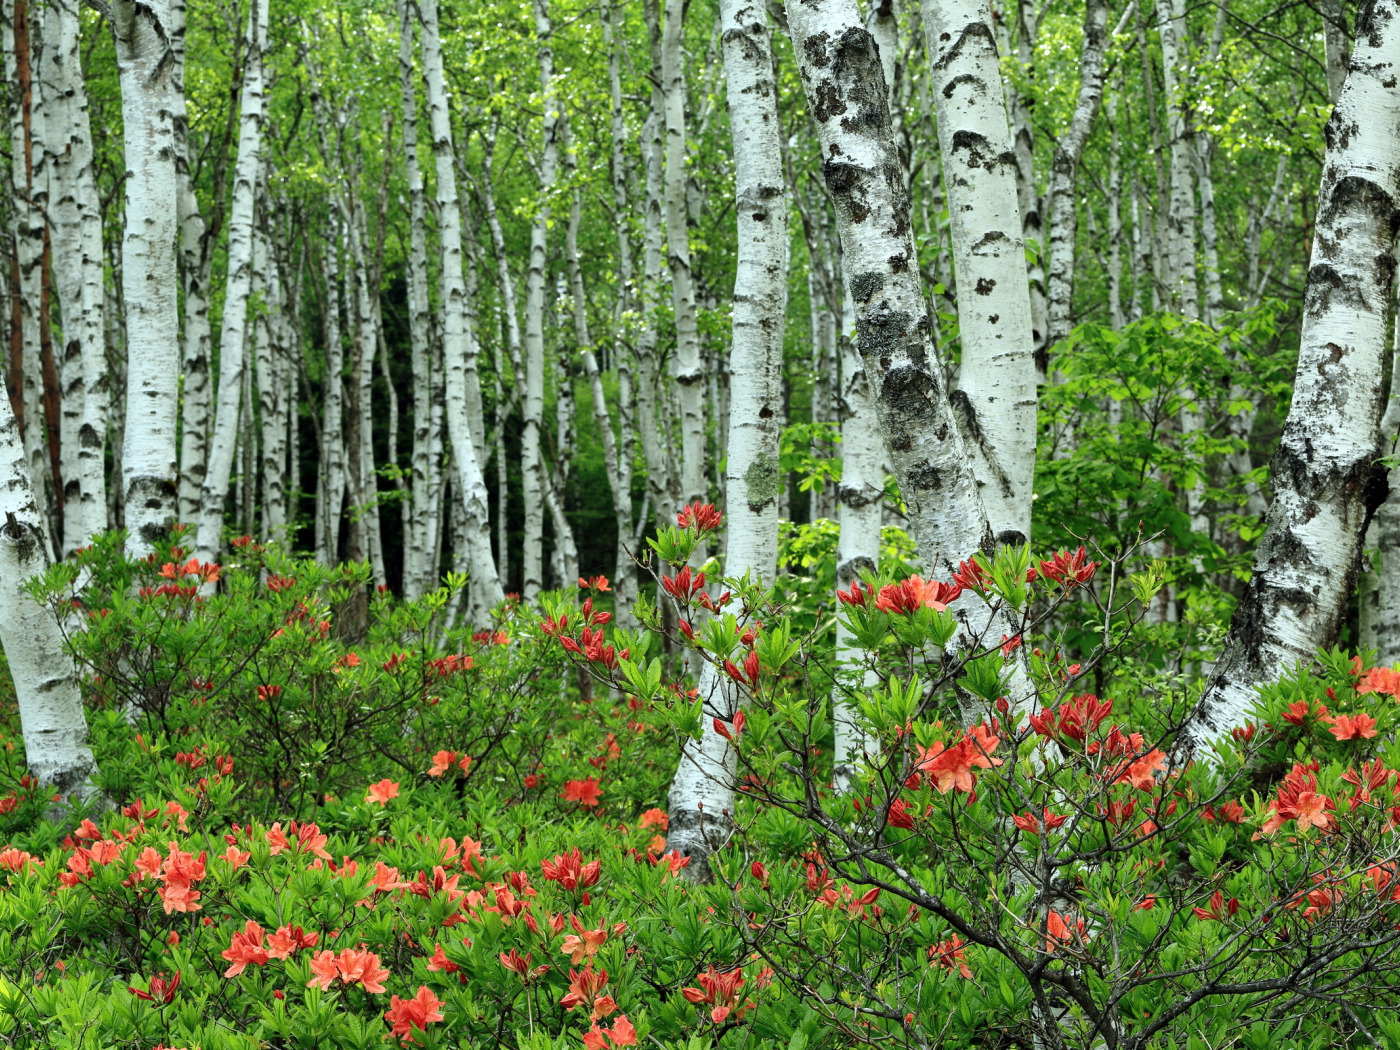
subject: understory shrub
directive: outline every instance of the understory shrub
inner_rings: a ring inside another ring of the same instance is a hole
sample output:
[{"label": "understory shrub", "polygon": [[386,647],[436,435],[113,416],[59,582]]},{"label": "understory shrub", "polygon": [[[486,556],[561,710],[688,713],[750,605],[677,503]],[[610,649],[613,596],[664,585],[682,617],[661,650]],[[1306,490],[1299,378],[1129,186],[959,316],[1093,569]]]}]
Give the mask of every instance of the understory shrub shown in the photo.
[{"label": "understory shrub", "polygon": [[[686,567],[715,518],[690,511],[653,543],[654,592],[636,603],[639,631],[615,629],[606,579],[497,609],[489,630],[446,626],[455,581],[413,604],[377,593],[359,616],[367,575],[356,567],[329,569],[242,540],[228,565],[199,565],[174,541],[150,560],[130,563],[110,537],[54,569],[35,591],[63,622],[85,683],[102,786],[114,808],[50,821],[43,787],[27,780],[12,716],[0,762],[0,1039],[20,1048],[187,1048],[449,1046],[682,1048],[1400,1046],[1396,1001],[1400,910],[1399,674],[1332,651],[1265,692],[1251,721],[1210,749],[1187,750],[1179,733],[1197,697],[1190,678],[1143,664],[1144,615],[1164,577],[1160,565],[1139,572],[1141,538],[1119,551],[968,559],[951,581],[909,575],[905,547],[892,541],[881,569],[833,602],[820,536],[788,537],[811,552],[812,575],[769,590]],[[689,859],[667,849],[665,799],[682,736],[701,729],[729,738],[738,796],[709,886],[690,882]],[[867,742],[835,787],[833,696],[855,712]],[[974,593],[1020,617],[1015,637],[977,638]],[[830,625],[843,616],[858,648],[836,654]],[[706,711],[696,691],[707,663],[719,685]]]}]

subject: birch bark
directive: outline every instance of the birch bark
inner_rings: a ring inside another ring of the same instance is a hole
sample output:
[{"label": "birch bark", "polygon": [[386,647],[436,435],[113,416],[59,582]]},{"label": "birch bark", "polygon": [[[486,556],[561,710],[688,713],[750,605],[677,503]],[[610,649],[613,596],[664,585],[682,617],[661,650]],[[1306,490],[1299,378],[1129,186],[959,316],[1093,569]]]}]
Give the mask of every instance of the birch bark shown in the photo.
[{"label": "birch bark", "polygon": [[[870,389],[869,374],[857,346],[854,319],[857,313],[848,291],[845,306],[846,329],[841,340],[842,366],[842,475],[839,489],[840,513],[836,573],[837,589],[847,589],[860,580],[862,571],[878,571],[884,491],[884,453]],[[834,786],[840,793],[849,790],[860,756],[872,746],[859,719],[858,705],[852,700],[852,690],[875,685],[874,670],[856,673],[860,652],[842,618],[838,617],[835,648],[838,671],[832,702],[835,742]]]},{"label": "birch bark", "polygon": [[485,624],[487,612],[505,597],[492,553],[488,495],[472,440],[472,430],[466,415],[466,363],[470,333],[466,325],[464,297],[465,293],[461,254],[461,220],[453,159],[453,144],[439,36],[437,0],[422,0],[419,6],[422,30],[422,55],[436,170],[441,260],[441,308],[444,363],[444,415],[456,469],[458,494],[465,514],[466,561],[470,578],[468,617],[473,624]]},{"label": "birch bark", "polygon": [[[933,74],[934,97],[952,227],[962,351],[958,395],[968,418],[964,435],[980,495],[993,535],[999,543],[1025,543],[1029,538],[1036,431],[1036,389],[1030,300],[1011,146],[996,44],[987,6],[977,0],[922,0],[922,13]],[[860,288],[852,287],[859,307]]]},{"label": "birch bark", "polygon": [[79,48],[80,9],[74,0],[50,0],[45,10],[46,47],[42,77],[48,127],[44,140],[51,183],[48,203],[55,277],[65,338],[62,358],[65,416],[72,401],[76,425],[62,439],[65,460],[72,450],[71,468],[64,471],[64,551],[69,553],[106,528],[105,458],[107,399],[104,317],[102,218],[93,165],[93,144]]},{"label": "birch bark", "polygon": [[1274,495],[1252,573],[1201,702],[1185,729],[1188,741],[1199,745],[1243,723],[1258,687],[1335,640],[1355,581],[1362,534],[1387,489],[1378,458],[1388,311],[1395,290],[1396,231],[1400,224],[1400,93],[1395,87],[1400,64],[1400,7],[1395,0],[1381,0],[1361,10],[1347,81],[1324,131],[1327,144],[1307,287],[1294,395],[1272,468]]},{"label": "birch bark", "polygon": [[665,155],[665,223],[667,252],[677,344],[674,376],[679,392],[682,442],[681,469],[681,500],[686,503],[706,499],[704,373],[700,349],[687,220],[686,117],[687,91],[683,51],[685,0],[664,0],[664,19],[661,39],[659,76],[664,99]]},{"label": "birch bark", "polygon": [[26,1],[15,2],[3,25],[7,81],[13,86],[10,97],[13,208],[10,220],[18,278],[18,356],[12,341],[11,372],[20,396],[20,415],[17,421],[28,460],[31,481],[46,517],[52,504],[47,495],[53,481],[45,463],[47,445],[43,407],[42,350],[42,326],[48,322],[44,315],[44,261],[46,180],[35,162],[43,156],[44,111],[42,85],[37,83],[36,69],[43,51],[42,22],[35,18]]},{"label": "birch bark", "polygon": [[[807,0],[788,9],[789,24],[810,113],[817,126],[824,159],[823,173],[836,210],[845,279],[853,300],[857,339],[880,426],[921,556],[929,570],[951,575],[959,561],[979,550],[990,553],[996,547],[954,410],[945,391],[930,338],[931,326],[917,271],[905,182],[890,128],[883,77],[872,40],[860,22],[853,0]],[[951,644],[959,651],[978,650],[1016,632],[1004,610],[989,608],[969,592],[954,606],[962,628]],[[1019,705],[1031,694],[1023,667],[1013,661],[1008,694]],[[961,37],[990,37],[984,22],[970,21],[954,29]],[[1022,255],[1016,254],[1015,280],[1025,289]],[[1000,100],[1000,82],[994,79],[996,99]],[[1028,344],[1020,352],[1029,360]]]},{"label": "birch bark", "polygon": [[343,434],[343,383],[344,358],[341,335],[338,257],[340,233],[339,218],[332,215],[322,261],[322,281],[325,295],[324,302],[325,373],[323,391],[323,418],[321,427],[320,472],[318,487],[317,560],[326,565],[335,562],[339,555],[339,538],[345,490],[345,452]]},{"label": "birch bark", "polygon": [[180,359],[177,304],[178,282],[174,249],[178,213],[174,121],[183,91],[171,43],[174,35],[172,0],[112,0],[110,7],[121,86],[125,161],[125,224],[122,251],[122,290],[127,341],[127,367],[122,472],[128,555],[142,557],[168,532],[176,513],[176,428]]},{"label": "birch bark", "polygon": [[[179,275],[184,298],[181,352],[182,357],[180,467],[177,495],[178,521],[196,524],[207,466],[209,432],[211,324],[209,314],[209,296],[215,233],[221,218],[224,195],[224,164],[221,153],[213,166],[212,179],[216,188],[212,226],[204,220],[194,188],[191,166],[187,108],[181,91],[174,123],[177,206]],[[182,71],[185,57],[185,5],[179,0],[172,5],[172,51]]]},{"label": "birch bark", "polygon": [[524,545],[522,559],[522,593],[526,601],[534,600],[543,586],[543,525],[547,482],[542,452],[544,394],[544,301],[547,284],[547,235],[550,217],[549,199],[555,180],[558,153],[559,109],[552,84],[553,72],[552,30],[548,0],[533,0],[537,53],[544,113],[540,167],[540,199],[531,229],[525,312],[525,393],[523,409],[522,458],[522,487],[524,498]]},{"label": "birch bark", "polygon": [[410,494],[405,521],[405,552],[404,595],[411,601],[432,588],[427,565],[431,555],[430,518],[437,513],[431,483],[430,446],[433,375],[429,342],[431,337],[428,295],[426,196],[418,160],[417,103],[413,49],[413,9],[411,0],[398,0],[400,89],[402,97],[402,138],[409,203],[410,243],[406,267],[406,283],[411,367],[413,374],[413,433]]},{"label": "birch bark", "polygon": [[[720,21],[735,166],[738,253],[732,312],[731,399],[726,480],[728,521],[724,576],[749,576],[763,585],[772,584],[778,564],[779,416],[787,271],[787,216],[771,35],[765,8],[756,0],[720,0]],[[734,748],[713,729],[713,718],[731,722],[743,698],[734,683],[707,663],[698,690],[704,701],[699,741],[687,737],[669,795],[668,847],[690,857],[697,881],[708,878],[708,856],[726,839],[734,806]]]},{"label": "birch bark", "polygon": [[262,175],[262,138],[264,122],[264,84],[262,54],[266,44],[269,0],[253,0],[244,43],[246,54],[240,97],[240,130],[229,228],[227,284],[220,337],[219,381],[207,472],[202,486],[196,548],[201,561],[217,562],[221,551],[224,510],[239,429],[241,391],[247,355],[248,309],[254,279],[253,250],[256,198]]},{"label": "birch bark", "polygon": [[0,395],[0,524],[0,637],[17,696],[26,761],[31,774],[66,798],[82,800],[94,793],[91,779],[97,767],[91,750],[76,666],[67,652],[62,631],[52,611],[37,603],[24,589],[28,580],[48,568],[48,541],[44,534],[44,518],[29,480],[29,465],[9,399]]},{"label": "birch bark", "polygon": [[1077,186],[1079,165],[1102,100],[1104,61],[1107,39],[1107,0],[1088,0],[1084,20],[1079,92],[1074,113],[1054,152],[1048,192],[1051,218],[1047,296],[1047,343],[1052,347],[1069,336],[1072,323],[1072,301],[1077,223]]}]

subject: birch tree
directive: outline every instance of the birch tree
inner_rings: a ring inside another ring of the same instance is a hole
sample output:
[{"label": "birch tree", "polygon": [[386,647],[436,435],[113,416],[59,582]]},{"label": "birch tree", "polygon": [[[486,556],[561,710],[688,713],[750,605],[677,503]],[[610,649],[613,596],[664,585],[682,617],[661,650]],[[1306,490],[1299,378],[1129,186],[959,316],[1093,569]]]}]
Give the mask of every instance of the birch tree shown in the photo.
[{"label": "birch tree", "polygon": [[1048,195],[1050,204],[1050,236],[1047,293],[1047,342],[1052,347],[1069,336],[1072,320],[1072,303],[1078,210],[1077,189],[1078,167],[1102,100],[1104,60],[1107,41],[1107,0],[1087,0],[1083,29],[1083,47],[1080,69],[1080,85],[1075,109],[1069,126],[1061,136],[1054,151]]},{"label": "birch tree", "polygon": [[239,429],[241,392],[247,363],[248,308],[254,281],[254,229],[257,194],[262,180],[264,107],[263,51],[266,45],[269,0],[253,0],[245,40],[244,76],[240,91],[240,132],[229,227],[228,274],[220,337],[220,368],[212,438],[209,449],[208,467],[202,488],[196,547],[201,561],[217,562],[222,544],[223,517]]},{"label": "birch tree", "polygon": [[[1012,152],[997,49],[988,6],[978,0],[923,0],[921,8],[933,74],[932,84],[952,228],[962,351],[957,400],[965,412],[964,439],[993,536],[1001,543],[1025,543],[1030,537],[1031,492],[1035,465],[1036,401],[1031,309]],[[860,288],[853,288],[860,309]]]},{"label": "birch tree", "polygon": [[486,612],[504,597],[492,552],[488,495],[473,443],[471,426],[466,416],[466,378],[467,340],[473,336],[466,327],[461,237],[461,220],[454,166],[454,150],[438,26],[437,0],[424,0],[419,4],[422,32],[423,77],[426,89],[435,162],[440,247],[441,315],[444,366],[445,420],[455,465],[457,496],[465,512],[465,538],[470,587],[469,619],[474,623],[485,623]]},{"label": "birch tree", "polygon": [[1397,205],[1400,200],[1400,10],[1394,0],[1379,0],[1361,11],[1348,76],[1324,133],[1327,142],[1307,285],[1293,398],[1272,467],[1274,498],[1254,560],[1254,568],[1197,711],[1186,728],[1188,739],[1201,744],[1244,722],[1258,687],[1335,640],[1355,581],[1363,532],[1386,492],[1379,441],[1388,314],[1395,288]]},{"label": "birch tree", "polygon": [[687,89],[683,50],[685,0],[665,0],[658,73],[664,102],[665,156],[665,229],[676,337],[676,361],[674,375],[680,399],[681,439],[681,496],[684,503],[705,499],[708,487],[705,478],[705,437],[704,372],[701,359],[687,219],[686,116]]},{"label": "birch tree", "polygon": [[177,39],[173,0],[112,0],[110,7],[121,87],[125,162],[125,218],[122,251],[122,293],[127,352],[126,398],[121,462],[128,552],[133,557],[145,556],[168,531],[176,515],[176,449],[178,384],[180,371],[175,246],[177,211],[174,120],[183,91],[172,41]]},{"label": "birch tree", "polygon": [[426,195],[418,160],[417,115],[418,110],[413,52],[414,10],[411,0],[399,0],[399,61],[402,102],[402,138],[409,203],[409,247],[406,270],[406,283],[411,367],[413,372],[413,433],[410,498],[406,518],[404,593],[411,600],[430,588],[431,519],[438,514],[431,475],[433,369],[430,344],[431,328],[428,293]]},{"label": "birch tree", "polygon": [[[720,20],[735,166],[738,257],[732,308],[731,398],[726,475],[728,541],[723,574],[771,585],[777,569],[780,429],[778,425],[787,273],[787,217],[771,36],[765,9],[755,0],[721,0]],[[713,719],[731,723],[742,699],[734,682],[707,663],[698,686],[703,702],[700,740],[686,738],[669,797],[668,847],[690,857],[697,879],[707,878],[708,856],[727,836],[728,815],[734,810],[734,748],[713,727]]]},{"label": "birch tree", "polygon": [[[826,183],[834,202],[842,248],[843,275],[853,299],[857,340],[889,458],[898,480],[920,555],[929,571],[951,575],[960,561],[980,550],[991,553],[996,546],[958,422],[937,368],[931,337],[931,325],[916,266],[907,192],[889,122],[887,94],[876,49],[851,0],[809,0],[787,10],[810,116],[817,125]],[[954,604],[962,628],[952,644],[963,652],[1016,633],[1005,610],[988,607],[970,592]],[[1019,703],[1030,691],[1019,664],[1012,663],[1009,693]],[[975,38],[990,33],[982,21],[969,21],[957,32]],[[986,91],[986,85],[964,81],[953,90]],[[1016,265],[1022,289],[1026,282],[1020,254]]]},{"label": "birch tree", "polygon": [[0,641],[15,688],[27,766],[41,784],[51,785],[60,796],[82,801],[93,793],[92,779],[97,767],[91,750],[76,667],[65,646],[63,633],[52,611],[35,601],[26,590],[26,582],[47,569],[49,543],[44,531],[44,517],[29,479],[29,463],[8,397],[0,396],[0,525]]},{"label": "birch tree", "polygon": [[552,83],[553,73],[552,29],[548,0],[533,0],[537,56],[544,113],[539,171],[540,199],[532,224],[526,290],[524,353],[525,391],[523,408],[522,483],[525,507],[525,537],[522,592],[526,600],[533,600],[543,586],[543,526],[547,481],[542,453],[542,438],[544,398],[544,316],[547,281],[547,237],[550,219],[549,196],[553,188],[557,169],[560,111]]},{"label": "birch tree", "polygon": [[104,262],[100,200],[94,172],[94,153],[87,96],[79,52],[80,11],[75,0],[50,0],[44,8],[46,43],[41,78],[46,104],[45,163],[49,179],[48,208],[54,264],[54,283],[58,296],[64,334],[61,371],[65,420],[72,421],[59,435],[63,453],[64,552],[71,552],[107,528],[105,459],[108,387],[104,339]]}]

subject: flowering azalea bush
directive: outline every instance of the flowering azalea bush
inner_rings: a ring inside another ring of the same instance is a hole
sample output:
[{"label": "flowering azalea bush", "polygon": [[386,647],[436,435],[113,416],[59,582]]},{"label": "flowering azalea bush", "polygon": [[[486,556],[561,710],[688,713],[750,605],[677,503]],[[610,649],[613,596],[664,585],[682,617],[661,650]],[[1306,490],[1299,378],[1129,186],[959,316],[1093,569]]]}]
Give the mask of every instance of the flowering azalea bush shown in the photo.
[{"label": "flowering azalea bush", "polygon": [[[343,626],[362,572],[319,567],[246,542],[227,566],[192,564],[178,545],[133,564],[105,539],[36,588],[65,624],[84,679],[108,810],[51,822],[44,788],[26,778],[18,739],[0,741],[0,1038],[17,1047],[586,1047],[1116,1047],[1400,1044],[1394,1012],[1400,932],[1400,673],[1332,652],[1265,691],[1251,720],[1218,744],[1189,749],[1179,732],[1196,698],[1190,687],[1137,666],[1143,611],[1162,579],[1126,571],[1134,552],[1008,550],[966,558],[946,580],[908,571],[900,552],[828,604],[717,575],[702,557],[720,518],[704,504],[690,507],[652,545],[656,588],[636,603],[637,631],[617,629],[606,578],[497,610],[490,630],[446,629],[451,588],[412,604],[375,596],[362,632]],[[705,731],[724,740],[737,789],[704,885],[689,877],[704,865],[670,847],[664,801],[682,737]],[[833,615],[843,619],[852,648],[837,653],[830,642]],[[836,720],[857,728],[855,747],[836,753]],[[984,628],[994,606],[1011,630]]]}]

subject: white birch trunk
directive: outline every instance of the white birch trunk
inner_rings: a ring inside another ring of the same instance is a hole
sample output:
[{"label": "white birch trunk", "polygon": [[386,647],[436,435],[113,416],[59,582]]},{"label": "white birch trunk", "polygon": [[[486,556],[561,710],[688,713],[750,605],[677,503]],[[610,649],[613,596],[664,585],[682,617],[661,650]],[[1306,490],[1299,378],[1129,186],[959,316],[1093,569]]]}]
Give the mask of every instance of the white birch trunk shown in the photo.
[{"label": "white birch trunk", "polygon": [[[592,393],[594,415],[600,429],[617,527],[612,585],[615,596],[615,623],[620,630],[631,630],[637,627],[633,607],[639,590],[629,546],[634,525],[631,493],[633,446],[632,370],[626,353],[617,349],[613,355],[619,386],[620,440],[614,439],[611,420],[601,381],[601,370],[591,348],[583,354],[583,366]],[[635,309],[633,251],[628,216],[631,211],[626,154],[626,133],[621,82],[621,66],[626,45],[624,8],[621,0],[609,0],[602,26],[609,51],[611,181],[618,236],[618,287],[614,319],[615,332],[622,332],[623,319]]]},{"label": "white birch trunk", "polygon": [[[1036,433],[1036,388],[1031,310],[1014,168],[996,45],[986,4],[975,0],[922,0],[922,13],[934,78],[933,90],[952,227],[962,351],[958,386],[969,420],[964,432],[972,468],[993,535],[999,543],[1023,543],[1029,540]],[[859,305],[861,289],[852,287]]]},{"label": "white birch trunk", "polygon": [[37,500],[47,520],[53,481],[47,458],[48,437],[44,412],[41,330],[47,319],[43,316],[45,215],[44,208],[48,195],[47,179],[41,163],[44,151],[45,114],[43,86],[36,71],[43,51],[42,22],[24,4],[7,11],[3,26],[6,72],[10,90],[12,185],[14,190],[11,225],[18,276],[21,357],[18,381],[23,416],[18,423]]},{"label": "white birch trunk", "polygon": [[356,335],[352,342],[357,355],[357,393],[355,405],[358,423],[356,448],[350,452],[356,459],[359,490],[356,494],[357,513],[365,535],[366,553],[371,565],[373,582],[377,587],[386,585],[380,522],[378,481],[373,447],[373,390],[374,358],[379,345],[379,332],[374,301],[379,293],[377,287],[371,287],[371,272],[366,255],[366,234],[363,205],[354,198],[350,188],[357,184],[360,164],[356,162],[351,169],[352,173],[345,199],[353,209],[347,220],[355,301]]},{"label": "white birch trunk", "polygon": [[62,378],[65,421],[72,420],[61,440],[64,458],[64,553],[71,552],[107,528],[105,461],[107,391],[104,322],[102,218],[93,165],[93,147],[79,47],[80,10],[74,0],[51,0],[45,10],[45,46],[42,81],[48,127],[45,135],[46,163],[50,175],[49,208],[54,275],[63,326]]},{"label": "white birch trunk", "polygon": [[62,629],[52,611],[36,602],[24,589],[28,580],[47,569],[49,544],[44,532],[44,519],[29,479],[29,466],[9,399],[0,395],[0,638],[17,697],[27,767],[41,784],[50,785],[66,799],[83,800],[93,793],[91,779],[97,768],[91,751],[76,666],[66,651]]},{"label": "white birch trunk", "polygon": [[207,470],[201,493],[196,549],[201,561],[217,562],[221,554],[224,511],[239,430],[240,400],[247,361],[248,309],[254,279],[253,250],[256,198],[262,175],[262,137],[264,121],[264,84],[262,55],[267,36],[269,0],[254,0],[245,37],[246,57],[240,95],[239,139],[229,226],[228,274],[221,327],[219,381]]},{"label": "white birch trunk", "polygon": [[656,521],[662,526],[674,520],[677,503],[674,473],[671,469],[658,420],[658,413],[666,413],[660,383],[657,310],[659,305],[662,267],[663,127],[659,88],[653,87],[653,108],[642,134],[646,194],[643,227],[643,275],[641,293],[642,326],[637,339],[638,389],[637,431],[647,469],[647,484]]},{"label": "white birch trunk", "polygon": [[[211,399],[210,373],[211,331],[209,304],[214,238],[202,214],[194,188],[190,160],[187,107],[181,90],[176,100],[179,107],[175,119],[178,243],[179,274],[183,293],[183,314],[181,358],[180,424],[181,430],[177,505],[179,522],[196,525],[207,464]],[[180,68],[181,85],[185,59],[185,5],[183,0],[174,0],[172,7],[172,51]],[[216,189],[216,215],[221,214],[224,189],[224,165],[222,160],[213,166]]]},{"label": "white birch trunk", "polygon": [[[859,581],[862,571],[878,571],[884,491],[884,452],[865,365],[857,347],[854,325],[855,309],[848,292],[843,313],[847,323],[841,339],[842,365],[842,477],[838,492],[840,503],[840,528],[837,548],[836,589],[846,590]],[[874,746],[860,721],[858,706],[851,698],[852,690],[869,689],[877,682],[872,669],[856,674],[862,654],[838,614],[835,649],[838,671],[832,699],[835,745],[834,788],[843,793],[849,790],[861,755]]]},{"label": "white birch trunk", "polygon": [[532,224],[526,293],[524,351],[525,393],[523,410],[522,459],[522,487],[524,498],[523,598],[532,602],[543,587],[543,524],[548,481],[543,461],[542,440],[544,396],[544,318],[547,283],[547,236],[550,214],[548,198],[554,184],[558,156],[559,108],[552,84],[553,72],[552,30],[548,0],[534,0],[536,44],[544,112],[540,168],[540,201]]},{"label": "white birch trunk", "polygon": [[430,518],[438,512],[432,489],[430,439],[433,374],[431,363],[427,255],[426,195],[418,162],[417,103],[413,49],[413,7],[409,0],[399,0],[399,60],[402,103],[402,137],[409,204],[410,245],[406,265],[406,285],[411,367],[413,374],[413,434],[410,493],[404,520],[405,542],[404,596],[411,601],[433,587],[428,568],[431,553]]},{"label": "white birch trunk", "polygon": [[[901,165],[890,130],[883,75],[870,36],[860,23],[853,0],[807,0],[788,9],[789,23],[811,115],[817,126],[824,160],[823,173],[835,206],[845,279],[854,302],[857,337],[882,434],[909,513],[909,523],[926,567],[947,577],[976,551],[993,552],[995,544],[958,423],[944,387],[930,337],[931,325],[920,285],[903,179],[894,177]],[[969,592],[954,605],[962,628],[951,644],[962,652],[996,645],[1016,631],[1006,611],[990,608]],[[1013,661],[1008,693],[1017,706],[1027,701],[1031,690],[1022,665]],[[959,28],[960,36],[990,35],[979,20]],[[1025,272],[1017,253],[1014,279],[1024,290]],[[999,81],[993,78],[998,107],[1001,95]]]},{"label": "white birch trunk", "polygon": [[1347,73],[1350,43],[1346,15],[1341,0],[1319,0],[1318,9],[1323,17],[1324,41],[1324,56],[1329,97],[1334,104],[1338,101]]},{"label": "white birch trunk", "polygon": [[[1370,617],[1363,604],[1363,633],[1368,618],[1372,636],[1365,644],[1376,649],[1378,666],[1393,667],[1400,663],[1400,467],[1390,469],[1388,476],[1389,494],[1378,510],[1367,534],[1368,542],[1374,536],[1379,562],[1376,572],[1366,574],[1372,578]],[[1400,371],[1400,317],[1396,317],[1393,339],[1391,392],[1381,426],[1380,438],[1383,450],[1393,452],[1397,432],[1400,428]]]},{"label": "white birch trunk", "polygon": [[664,0],[664,18],[661,41],[659,77],[664,97],[665,155],[665,229],[676,337],[675,381],[679,389],[681,430],[681,498],[684,503],[707,499],[708,487],[705,470],[706,447],[705,438],[704,371],[701,359],[687,222],[686,117],[687,89],[683,49],[685,0]]},{"label": "white birch trunk", "polygon": [[319,482],[318,486],[317,559],[324,564],[334,564],[339,555],[339,538],[346,483],[343,429],[343,383],[344,357],[341,336],[338,258],[340,226],[338,218],[332,218],[322,260],[322,280],[325,297],[324,332],[326,365],[323,393]]},{"label": "white birch trunk", "polygon": [[471,352],[467,344],[474,335],[466,325],[465,292],[462,263],[461,220],[453,159],[453,143],[438,27],[437,0],[424,0],[419,6],[422,28],[422,52],[436,170],[441,258],[441,300],[444,365],[444,416],[455,463],[458,497],[465,515],[465,559],[470,578],[468,612],[470,623],[486,624],[488,611],[503,599],[503,592],[492,553],[488,495],[472,439],[472,428],[467,418],[466,361]]},{"label": "white birch trunk", "polygon": [[177,310],[178,280],[174,247],[178,212],[174,115],[181,103],[177,64],[172,52],[172,0],[113,0],[110,6],[121,85],[125,160],[125,228],[122,250],[123,294],[128,354],[122,472],[128,555],[142,557],[167,533],[176,516],[176,429],[180,353]]},{"label": "white birch trunk", "polygon": [[287,458],[285,404],[293,395],[283,363],[285,350],[274,336],[283,308],[284,282],[268,243],[268,232],[261,224],[254,229],[254,272],[262,276],[261,295],[264,308],[257,313],[253,328],[261,438],[260,469],[262,484],[261,517],[261,537],[282,544],[287,539],[286,462]]},{"label": "white birch trunk", "polygon": [[1054,150],[1048,194],[1051,220],[1047,293],[1048,345],[1052,347],[1069,336],[1073,317],[1072,308],[1077,222],[1077,186],[1079,165],[1102,99],[1104,60],[1107,38],[1107,0],[1088,0],[1084,19],[1079,91],[1074,114]]},{"label": "white birch trunk", "polygon": [[[738,253],[732,316],[731,403],[726,466],[727,522],[724,576],[749,576],[757,583],[770,586],[776,574],[778,546],[778,494],[782,479],[779,463],[779,418],[787,273],[787,216],[771,35],[764,9],[749,0],[721,0],[720,21],[735,166]],[[686,739],[669,795],[668,848],[691,858],[692,878],[703,881],[708,878],[708,857],[728,836],[734,805],[734,748],[713,729],[713,719],[731,722],[743,698],[734,682],[706,663],[699,686],[703,704],[700,740]]]},{"label": "white birch trunk", "polygon": [[[1035,136],[1030,103],[1018,92],[1013,91],[1010,111],[1018,200],[1022,222],[1022,235],[1029,257],[1026,265],[1031,311],[1033,350],[1038,383],[1046,380],[1049,353],[1044,246],[1044,220],[1041,197],[1036,184],[1034,157]],[[1015,0],[1015,30],[1018,61],[1030,79],[1035,77],[1035,47],[1040,17],[1035,0]]]},{"label": "white birch trunk", "polygon": [[1365,526],[1385,495],[1385,481],[1378,465],[1388,313],[1395,285],[1396,216],[1400,211],[1400,94],[1395,85],[1400,68],[1400,7],[1395,0],[1380,0],[1362,12],[1348,78],[1324,134],[1327,139],[1293,399],[1273,465],[1274,495],[1248,587],[1242,597],[1201,704],[1186,727],[1189,741],[1203,743],[1244,722],[1259,686],[1334,641],[1351,595]]}]

